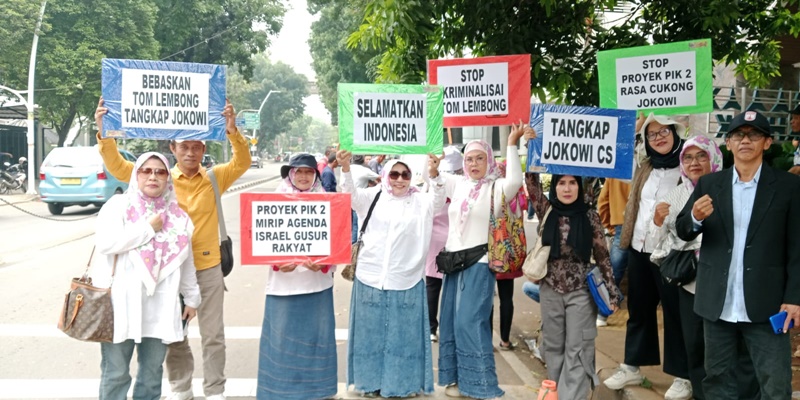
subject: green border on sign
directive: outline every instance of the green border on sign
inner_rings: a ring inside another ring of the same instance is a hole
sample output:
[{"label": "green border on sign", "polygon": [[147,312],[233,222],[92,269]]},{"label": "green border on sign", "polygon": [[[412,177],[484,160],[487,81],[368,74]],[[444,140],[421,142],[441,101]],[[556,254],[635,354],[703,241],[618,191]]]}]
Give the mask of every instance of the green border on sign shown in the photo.
[{"label": "green border on sign", "polygon": [[[359,154],[440,154],[443,150],[443,118],[444,114],[443,101],[443,88],[440,86],[424,85],[365,84],[339,83],[338,88],[338,112],[340,148]],[[354,125],[354,93],[392,93],[415,94],[426,94],[426,146],[371,145],[357,145],[353,143]]]},{"label": "green border on sign", "polygon": [[696,53],[696,106],[691,106],[641,109],[645,111],[665,115],[683,114],[706,113],[713,111],[713,87],[711,39],[699,39],[697,40],[602,51],[597,54],[600,103],[600,108],[617,108],[616,60],[622,58],[693,51]]}]

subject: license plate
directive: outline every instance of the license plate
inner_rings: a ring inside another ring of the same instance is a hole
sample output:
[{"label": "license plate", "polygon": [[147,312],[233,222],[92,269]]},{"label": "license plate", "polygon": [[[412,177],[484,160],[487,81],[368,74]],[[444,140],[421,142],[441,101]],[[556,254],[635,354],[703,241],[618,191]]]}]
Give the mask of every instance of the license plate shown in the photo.
[{"label": "license plate", "polygon": [[62,185],[80,185],[81,183],[81,179],[79,178],[61,178],[60,182],[61,182]]}]

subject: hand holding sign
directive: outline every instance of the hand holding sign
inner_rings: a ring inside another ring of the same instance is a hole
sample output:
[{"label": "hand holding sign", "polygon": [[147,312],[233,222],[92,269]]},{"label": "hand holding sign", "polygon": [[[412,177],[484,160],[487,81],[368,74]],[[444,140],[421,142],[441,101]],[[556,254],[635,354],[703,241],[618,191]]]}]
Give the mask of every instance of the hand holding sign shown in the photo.
[{"label": "hand holding sign", "polygon": [[337,162],[342,168],[342,172],[350,172],[350,163],[352,155],[350,151],[344,150],[339,150],[336,154]]},{"label": "hand holding sign", "polygon": [[524,139],[525,143],[527,143],[532,140],[534,140],[538,137],[536,131],[531,126],[527,125],[524,128]]},{"label": "hand holding sign", "polygon": [[311,261],[307,261],[302,264],[305,268],[317,272],[321,270],[324,266],[319,264],[316,264]]},{"label": "hand holding sign", "polygon": [[662,226],[665,219],[668,215],[670,206],[667,202],[662,202],[657,204],[654,212],[654,216],[653,220],[654,224],[658,227]]}]

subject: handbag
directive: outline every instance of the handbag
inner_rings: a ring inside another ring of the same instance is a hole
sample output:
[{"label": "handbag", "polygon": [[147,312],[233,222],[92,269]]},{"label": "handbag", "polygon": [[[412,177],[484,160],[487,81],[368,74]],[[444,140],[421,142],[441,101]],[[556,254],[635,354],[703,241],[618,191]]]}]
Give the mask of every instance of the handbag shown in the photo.
[{"label": "handbag", "polygon": [[667,283],[678,286],[682,286],[695,280],[697,271],[697,258],[694,250],[678,250],[672,249],[666,257],[661,261],[660,268],[661,275]]},{"label": "handbag", "polygon": [[471,248],[453,252],[449,252],[442,250],[436,257],[436,262],[437,270],[444,274],[453,274],[464,270],[475,264],[488,253],[488,244],[483,244]]},{"label": "handbag", "polygon": [[550,206],[539,223],[537,240],[533,249],[531,249],[528,253],[522,268],[524,275],[530,279],[538,281],[544,278],[547,273],[547,262],[548,264],[551,249],[549,245],[544,247],[542,244],[542,235],[545,223],[552,209]]},{"label": "handbag", "polygon": [[218,217],[218,225],[220,241],[220,249],[221,265],[223,277],[227,277],[232,271],[234,263],[232,244],[232,239],[228,236],[224,219],[223,209],[221,205],[221,199],[218,184],[213,173],[213,169],[208,169],[208,176],[215,194],[216,205]]},{"label": "handbag", "polygon": [[363,245],[363,236],[374,208],[380,196],[381,191],[378,191],[370,207],[360,230],[357,241],[351,246],[351,263],[344,268],[341,273],[342,277],[349,281],[354,281],[357,266],[358,256]]},{"label": "handbag", "polygon": [[610,316],[613,312],[611,305],[610,296],[606,284],[598,267],[594,266],[590,272],[588,273],[586,278],[589,290],[598,308],[598,313],[604,317]]},{"label": "handbag", "polygon": [[[114,331],[114,316],[111,298],[111,288],[99,288],[92,285],[92,280],[88,275],[89,270],[95,249],[93,249],[84,274],[79,278],[72,278],[70,289],[66,294],[57,325],[59,329],[69,336],[79,340],[93,342],[112,342]],[[111,278],[112,284],[115,272],[118,255],[115,255]]]},{"label": "handbag", "polygon": [[494,273],[506,273],[520,271],[525,261],[527,253],[527,242],[524,227],[524,222],[519,209],[519,214],[510,211],[510,207],[506,200],[505,192],[502,191],[501,203],[502,209],[502,218],[495,217],[494,208],[494,191],[495,185],[493,181],[491,192],[490,203],[490,224],[488,245],[489,267]]}]

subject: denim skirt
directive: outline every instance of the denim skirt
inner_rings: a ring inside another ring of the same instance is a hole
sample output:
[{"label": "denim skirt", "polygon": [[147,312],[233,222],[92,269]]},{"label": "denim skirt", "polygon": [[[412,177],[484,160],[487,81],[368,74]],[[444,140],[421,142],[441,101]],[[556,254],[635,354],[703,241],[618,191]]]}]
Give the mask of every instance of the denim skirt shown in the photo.
[{"label": "denim skirt", "polygon": [[355,385],[355,391],[366,392],[380,391],[381,397],[406,397],[413,394],[433,392],[433,379],[429,321],[424,280],[420,280],[414,287],[406,290],[381,290],[366,285],[355,279],[352,290],[348,347],[348,364],[347,385]]},{"label": "denim skirt", "polygon": [[320,292],[300,295],[278,296],[267,295],[260,342],[257,399],[305,400],[331,398],[338,392],[337,363],[333,301],[333,289],[329,288]]}]

